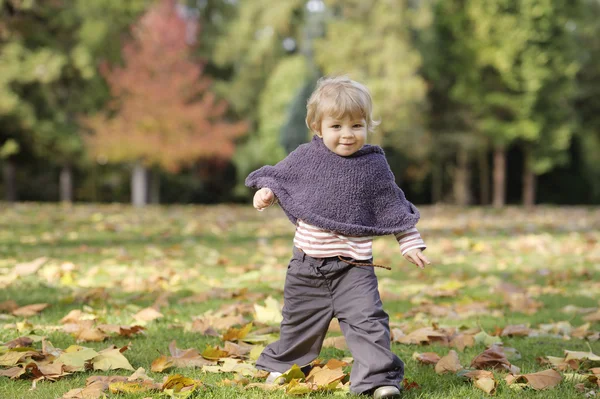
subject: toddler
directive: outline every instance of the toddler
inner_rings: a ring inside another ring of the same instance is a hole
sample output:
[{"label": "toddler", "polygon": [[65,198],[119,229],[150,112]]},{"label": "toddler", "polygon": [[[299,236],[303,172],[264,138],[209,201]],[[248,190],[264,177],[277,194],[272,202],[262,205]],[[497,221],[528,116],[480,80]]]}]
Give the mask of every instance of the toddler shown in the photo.
[{"label": "toddler", "polygon": [[337,318],[354,360],[350,377],[351,393],[372,395],[376,398],[400,398],[400,386],[404,373],[404,364],[391,350],[389,318],[382,306],[372,260],[372,236],[394,234],[404,257],[421,268],[430,263],[422,252],[426,247],[415,226],[419,218],[419,212],[405,197],[403,191],[397,186],[381,147],[366,144],[367,134],[378,125],[372,118],[372,100],[367,87],[346,77],[321,78],[308,101],[306,123],[314,134],[310,143],[303,144],[274,166],[265,166],[251,173],[246,180],[247,186],[259,189],[254,196],[253,206],[261,211],[278,201],[288,218],[296,225],[293,255],[288,267],[284,289],[284,303],[280,339],[266,347],[257,362],[256,368],[271,372],[266,382],[276,382],[279,376],[295,364],[307,368],[318,357],[331,319]]}]

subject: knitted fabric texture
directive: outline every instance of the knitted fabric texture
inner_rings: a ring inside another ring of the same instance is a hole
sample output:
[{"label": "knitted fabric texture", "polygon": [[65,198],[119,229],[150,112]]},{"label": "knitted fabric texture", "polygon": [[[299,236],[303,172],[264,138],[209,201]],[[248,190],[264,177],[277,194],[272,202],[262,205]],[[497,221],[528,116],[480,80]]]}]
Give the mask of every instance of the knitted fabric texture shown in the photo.
[{"label": "knitted fabric texture", "polygon": [[338,155],[328,149],[320,138],[315,135],[310,143],[303,144],[274,166],[265,166],[251,173],[245,181],[246,186],[254,188],[266,187],[272,190],[290,221],[295,224],[298,219],[322,229],[349,236],[375,236],[392,234],[408,230],[416,225],[420,216],[419,212],[413,204],[406,200],[404,193],[396,184],[382,149],[378,146],[366,145],[350,156],[346,157]]}]

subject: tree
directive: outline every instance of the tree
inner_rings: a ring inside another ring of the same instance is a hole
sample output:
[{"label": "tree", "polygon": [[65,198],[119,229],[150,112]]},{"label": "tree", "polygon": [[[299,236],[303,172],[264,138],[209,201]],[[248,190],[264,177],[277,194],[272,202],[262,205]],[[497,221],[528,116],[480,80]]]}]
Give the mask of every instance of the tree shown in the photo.
[{"label": "tree", "polygon": [[[114,57],[113,43],[117,43],[123,27],[145,6],[148,0],[137,0],[123,3],[110,0],[75,0],[67,7],[61,2],[24,2],[12,0],[0,1],[0,67],[2,71],[0,78],[0,144],[8,140],[14,140],[22,151],[30,152],[43,159],[51,166],[57,165],[61,167],[61,200],[72,201],[72,186],[71,167],[78,162],[84,162],[84,149],[78,133],[79,128],[76,115],[96,108],[102,101],[105,92],[94,61],[99,56]],[[17,199],[15,178],[19,153],[14,152],[4,159],[5,193],[7,199]]]},{"label": "tree", "polygon": [[576,33],[578,40],[581,67],[577,76],[578,85],[576,99],[576,107],[580,124],[578,135],[582,157],[582,168],[587,180],[588,201],[598,201],[600,197],[600,142],[600,70],[598,66],[600,62],[600,26],[597,22],[600,18],[600,3],[595,0],[585,0],[582,7],[583,11],[576,25]]},{"label": "tree", "polygon": [[[572,43],[569,33],[564,30],[570,9],[553,0],[497,0],[482,2],[471,0],[438,1],[436,8],[436,21],[455,39],[448,44],[450,57],[444,61],[455,74],[451,77],[450,99],[469,113],[470,133],[488,138],[494,150],[494,206],[502,206],[505,201],[505,185],[506,149],[513,143],[522,142],[527,150],[526,176],[524,193],[530,193],[529,197],[532,202],[531,190],[532,174],[545,172],[556,163],[553,159],[543,155],[550,148],[563,153],[572,133],[572,127],[566,115],[557,126],[554,110],[561,107],[570,107],[568,97],[572,95],[573,79],[577,66],[569,54],[568,48]],[[530,151],[530,147],[547,150]]]},{"label": "tree", "polygon": [[376,117],[381,118],[381,124],[373,139],[374,143],[400,149],[414,159],[422,159],[427,152],[424,143],[424,124],[423,117],[426,105],[426,83],[418,73],[421,66],[421,57],[412,40],[413,29],[427,27],[431,15],[425,4],[418,8],[411,8],[408,1],[402,0],[387,1],[361,0],[344,1],[338,0],[326,1],[330,15],[327,23],[325,36],[315,42],[315,57],[318,67],[326,74],[347,74],[352,78],[365,84],[372,93]]},{"label": "tree", "polygon": [[123,48],[124,66],[104,66],[103,73],[110,87],[114,100],[109,110],[87,118],[86,123],[95,133],[86,139],[94,155],[105,158],[110,163],[134,162],[132,181],[132,200],[135,205],[144,205],[146,201],[146,167],[157,165],[171,171],[177,171],[184,165],[190,165],[201,159],[223,158],[228,159],[234,154],[234,140],[247,130],[245,122],[231,123],[224,120],[227,104],[210,91],[211,80],[202,76],[202,66],[190,60],[191,42],[196,36],[197,23],[181,17],[175,0],[162,0],[150,9],[132,28],[133,40],[127,42]]}]

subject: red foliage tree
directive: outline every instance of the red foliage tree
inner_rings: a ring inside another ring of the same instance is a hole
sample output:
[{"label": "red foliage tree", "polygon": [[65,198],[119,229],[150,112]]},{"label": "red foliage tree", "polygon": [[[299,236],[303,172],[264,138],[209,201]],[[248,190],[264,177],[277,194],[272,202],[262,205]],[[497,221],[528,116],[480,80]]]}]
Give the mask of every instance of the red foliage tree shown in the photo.
[{"label": "red foliage tree", "polygon": [[123,66],[104,65],[101,70],[109,85],[114,99],[107,111],[86,119],[86,124],[95,132],[86,140],[92,153],[105,159],[109,162],[140,161],[147,165],[159,165],[168,170],[176,172],[184,165],[203,159],[229,159],[235,150],[234,139],[248,130],[245,122],[231,123],[224,119],[227,103],[218,99],[210,90],[211,81],[202,75],[202,66],[190,59],[192,47],[196,37],[197,23],[183,16],[175,0],[161,0],[148,10],[132,28],[132,39],[123,46]]}]

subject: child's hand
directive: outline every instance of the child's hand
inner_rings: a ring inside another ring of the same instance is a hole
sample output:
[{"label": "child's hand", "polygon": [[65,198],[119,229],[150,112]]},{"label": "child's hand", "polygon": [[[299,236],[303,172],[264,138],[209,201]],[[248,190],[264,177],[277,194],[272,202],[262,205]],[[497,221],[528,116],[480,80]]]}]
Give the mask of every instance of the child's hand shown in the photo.
[{"label": "child's hand", "polygon": [[404,256],[407,260],[413,263],[419,267],[419,268],[424,269],[425,265],[429,265],[431,262],[426,258],[421,249],[417,248],[415,248],[405,253]]},{"label": "child's hand", "polygon": [[268,188],[262,188],[255,193],[253,201],[253,205],[258,211],[262,211],[274,203],[275,199],[274,193]]}]

